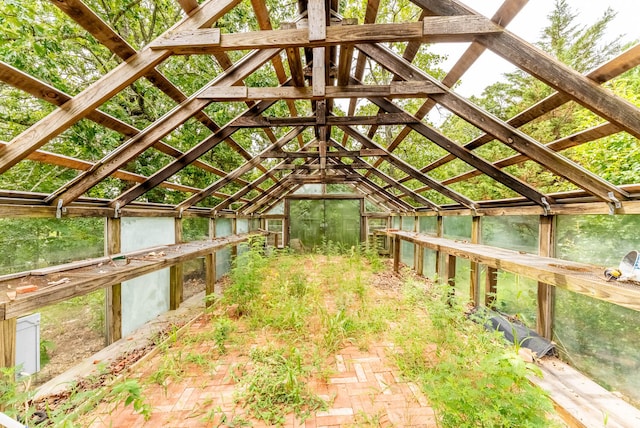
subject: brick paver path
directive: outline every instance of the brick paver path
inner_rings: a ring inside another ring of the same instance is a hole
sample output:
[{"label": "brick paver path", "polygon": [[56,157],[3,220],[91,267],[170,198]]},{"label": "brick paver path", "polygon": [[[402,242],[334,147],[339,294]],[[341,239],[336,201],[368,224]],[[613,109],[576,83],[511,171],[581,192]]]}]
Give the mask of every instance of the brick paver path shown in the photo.
[{"label": "brick paver path", "polygon": [[[309,387],[330,404],[328,410],[315,412],[303,422],[296,420],[293,414],[288,415],[284,427],[301,427],[310,428],[333,427],[436,427],[434,412],[417,385],[402,379],[392,361],[393,345],[389,343],[379,343],[364,351],[352,346],[341,349],[334,357],[332,364],[334,368],[327,381],[315,381]],[[151,418],[147,421],[140,415],[134,412],[132,406],[125,407],[121,404],[114,409],[113,404],[104,404],[92,416],[91,427],[217,427],[250,426],[258,428],[272,426],[250,418],[244,409],[234,401],[234,392],[238,386],[234,381],[231,369],[249,361],[249,357],[232,350],[222,357],[212,354],[211,343],[192,345],[199,354],[216,356],[210,368],[204,368],[200,365],[188,365],[182,375],[164,385],[148,384],[143,395],[152,406]],[[147,385],[145,380],[162,365],[162,355],[158,354],[146,363],[144,368],[138,368],[141,383]],[[197,322],[190,326],[191,333],[210,328],[207,322]],[[194,348],[183,344],[184,351],[193,353]],[[247,425],[240,425],[238,421],[249,421]]]}]

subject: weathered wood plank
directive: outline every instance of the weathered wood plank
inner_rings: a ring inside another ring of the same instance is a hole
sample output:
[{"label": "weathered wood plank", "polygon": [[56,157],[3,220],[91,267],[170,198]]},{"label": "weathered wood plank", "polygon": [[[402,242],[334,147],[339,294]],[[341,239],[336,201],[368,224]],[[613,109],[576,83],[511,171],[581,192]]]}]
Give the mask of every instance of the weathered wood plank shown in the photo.
[{"label": "weathered wood plank", "polygon": [[[640,64],[640,43],[624,52],[615,58],[598,67],[586,75],[590,79],[598,83],[603,83],[619,75]],[[569,101],[570,97],[560,92],[556,92],[525,110],[507,121],[511,125],[515,127],[519,127],[532,121],[550,111]],[[470,149],[475,149],[493,140],[492,136],[486,134],[479,137],[464,145]],[[450,155],[446,155],[421,169],[423,172],[427,172],[445,164],[455,158]],[[620,129],[617,125],[615,129]]]},{"label": "weathered wood plank", "polygon": [[464,258],[492,267],[528,277],[564,289],[635,310],[640,310],[640,286],[622,283],[612,283],[605,280],[602,274],[603,269],[598,266],[523,253],[489,246],[457,241],[404,231],[389,231],[390,236],[396,236],[401,239],[458,257]]},{"label": "weathered wood plank", "polygon": [[[109,345],[122,338],[122,292],[121,283],[116,283],[105,289],[105,344]],[[121,252],[121,244],[122,240],[121,227],[121,219],[117,218],[107,218],[105,229],[105,245],[107,256],[110,260],[112,256]]]},{"label": "weathered wood plank", "polygon": [[[169,50],[176,54],[210,54],[218,51],[264,49],[276,47],[282,48],[334,46],[346,43],[377,43],[416,40],[424,43],[439,42],[468,42],[482,34],[498,34],[503,30],[487,19],[473,16],[464,17],[426,17],[424,22],[404,23],[367,24],[326,27],[326,38],[310,40],[309,29],[286,29],[228,34],[221,34],[219,43],[212,43],[210,34],[203,30],[188,30],[181,33],[174,32],[153,42],[150,47],[156,50]],[[448,21],[451,25],[447,26]]]},{"label": "weathered wood plank", "polygon": [[17,317],[42,307],[78,296],[87,294],[98,289],[108,287],[139,276],[175,265],[191,259],[204,256],[229,245],[236,245],[262,233],[253,232],[249,234],[237,235],[206,241],[199,241],[177,244],[168,247],[161,253],[151,253],[126,260],[118,260],[111,264],[99,265],[83,268],[78,271],[87,276],[73,277],[67,282],[54,286],[46,286],[47,281],[65,274],[50,275],[44,279],[44,286],[32,293],[18,296],[15,300],[11,301],[5,296],[8,285],[14,285],[18,280],[0,281],[0,307],[5,308],[5,319]]},{"label": "weathered wood plank", "polygon": [[[16,354],[16,339],[17,319],[14,317],[10,319],[0,319],[0,368],[10,368],[15,366],[16,362],[15,358]],[[0,410],[4,410],[3,403],[0,403]],[[0,374],[0,378],[5,375]]]},{"label": "weathered wood plank", "polygon": [[[555,295],[555,287],[542,282],[538,282],[537,299],[537,333],[551,341],[553,338],[553,314]],[[539,220],[539,238],[538,255],[545,257],[554,257],[555,247],[555,216],[541,216]]]},{"label": "weathered wood plank", "polygon": [[[149,147],[156,141],[165,136],[209,103],[205,100],[199,100],[193,95],[188,100],[177,106],[156,122],[127,142],[122,144],[117,151],[111,153],[103,159],[99,167],[80,175],[67,186],[51,195],[50,202],[62,200],[65,205],[76,199],[93,186]],[[260,51],[255,54],[251,54],[216,79],[211,83],[230,86],[255,70],[275,55],[278,51]],[[208,137],[193,149],[182,155],[169,165],[172,169],[176,165],[187,166],[183,163],[186,158],[194,157],[189,164],[200,156],[192,156],[195,149],[200,148],[205,142],[209,142],[215,137]],[[145,183],[154,182],[159,174],[156,173],[144,182],[130,189],[130,193],[138,192],[142,187],[146,192]],[[219,142],[230,136],[233,132],[227,134],[221,131],[213,136],[223,135]],[[170,177],[173,173],[158,181],[156,185]]]},{"label": "weathered wood plank", "polygon": [[[324,122],[328,125],[393,125],[420,122],[415,118],[407,114],[386,113],[373,116],[327,116]],[[261,116],[247,117],[244,116],[234,119],[233,126],[242,127],[262,127],[266,126],[273,127],[306,126],[313,126],[317,124],[317,117],[302,117],[278,118]]]},{"label": "weathered wood plank", "polygon": [[198,4],[197,0],[177,0],[181,7],[187,15],[191,14],[198,6]]},{"label": "weathered wood plank", "polygon": [[[461,78],[486,49],[485,47],[474,41],[470,45],[453,66],[442,80],[442,84],[450,88]],[[500,25],[506,27],[522,8],[527,4],[528,0],[506,0],[500,7],[492,17],[491,21]],[[388,147],[389,151],[394,151],[396,147],[400,145],[410,132],[412,128],[404,127]],[[436,104],[433,100],[429,99],[418,109],[414,116],[421,119],[427,115]],[[433,14],[433,12],[424,9],[423,14]],[[406,60],[411,61],[414,59],[403,55]],[[375,166],[379,166],[378,161]]]},{"label": "weathered wood plank", "polygon": [[[168,57],[171,53],[166,50],[156,50],[145,48],[117,67],[76,96],[16,137],[6,147],[0,148],[0,173],[4,172],[34,151],[84,117],[101,105],[107,100]],[[209,25],[239,3],[239,0],[223,0],[214,2],[208,2],[201,7],[192,15],[175,26],[174,30],[179,31],[192,28],[200,28]],[[59,0],[63,2],[72,0]]]},{"label": "weathered wood plank", "polygon": [[[560,156],[531,137],[481,109],[443,86],[445,93],[430,95],[433,99],[475,126],[492,135],[513,149],[532,158],[549,170],[606,201],[611,200],[610,193],[622,201],[630,196],[624,191],[569,160]],[[450,153],[459,152],[464,159],[457,154],[455,155],[475,167],[520,194],[544,206],[543,195],[525,183],[501,171],[463,147],[450,145],[446,148]],[[390,71],[401,76],[404,80],[414,80],[423,79],[438,84],[432,77],[413,66],[388,49],[378,45],[357,45],[358,48]],[[441,141],[443,136],[434,136]],[[411,126],[417,130],[417,124]],[[481,165],[476,166],[469,162]],[[426,132],[428,127],[424,126]]]},{"label": "weathered wood plank", "polygon": [[598,427],[602,426],[623,428],[640,426],[640,411],[612,392],[607,390],[563,361],[545,358],[538,362],[543,375],[542,377],[531,377],[530,381],[549,393],[550,397],[554,402],[556,408],[569,427]]},{"label": "weathered wood plank", "polygon": [[[0,80],[1,80],[38,98],[59,106],[70,100],[72,97],[63,92],[16,69],[0,61]],[[86,116],[87,119],[120,133],[128,137],[132,137],[139,133],[138,129],[98,110],[94,110]],[[81,170],[87,170],[82,166],[89,164],[83,161],[37,150],[28,155],[27,159],[58,165]],[[172,157],[177,157],[183,153],[161,141],[157,141],[152,147]],[[198,160],[193,165],[209,172],[220,175],[218,169]],[[128,176],[133,178],[135,174],[119,170],[113,174],[118,178],[129,180]],[[172,189],[174,184],[167,183],[162,185]],[[183,99],[187,98],[180,93]],[[129,181],[136,181],[135,178]],[[0,144],[8,144],[3,142]]]},{"label": "weathered wood plank", "polygon": [[[551,57],[539,49],[506,30],[501,33],[488,37],[480,35],[476,38],[478,42],[515,65],[557,90],[566,94],[581,105],[609,121],[618,125],[623,129],[636,137],[640,139],[640,110],[631,103],[615,95],[591,80]],[[472,10],[461,4],[453,1],[441,2],[433,0],[412,0],[416,5],[441,15],[464,15],[475,14]]]},{"label": "weathered wood plank", "polygon": [[[188,198],[188,199],[177,205],[176,210],[186,209],[199,202],[227,184],[231,182],[234,178],[239,177],[255,167],[263,160],[261,154],[259,154],[241,166],[230,172],[206,188]],[[288,133],[275,143],[265,149],[263,152],[271,151],[281,148],[299,135],[305,129],[302,127],[297,127]]]},{"label": "weathered wood plank", "polygon": [[315,94],[312,87],[248,87],[238,86],[226,87],[212,86],[199,93],[197,98],[209,99],[213,101],[237,101],[260,100],[301,99],[346,98],[386,97],[393,98],[425,98],[431,94],[444,93],[443,89],[431,82],[419,81],[404,81],[400,82],[392,82],[388,85],[355,85],[327,86],[323,87],[324,95]]}]

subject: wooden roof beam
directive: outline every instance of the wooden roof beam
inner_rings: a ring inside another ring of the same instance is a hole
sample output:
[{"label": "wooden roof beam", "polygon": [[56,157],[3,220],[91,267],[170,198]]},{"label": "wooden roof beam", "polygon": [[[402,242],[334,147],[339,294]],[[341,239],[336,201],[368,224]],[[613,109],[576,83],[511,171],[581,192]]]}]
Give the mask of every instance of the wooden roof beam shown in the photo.
[{"label": "wooden roof beam", "polygon": [[[447,92],[443,94],[435,94],[430,97],[471,124],[494,136],[508,146],[530,157],[551,171],[606,201],[613,202],[628,198],[628,193],[615,186],[544,146],[531,137],[481,109],[443,86]],[[445,149],[452,153],[460,153],[465,161],[520,194],[543,206],[550,202],[541,200],[538,192],[519,180],[503,172],[468,150],[454,143],[454,147],[450,145]],[[436,83],[435,79],[405,61],[389,50],[379,45],[358,45],[357,47],[390,71],[410,80],[421,78]],[[412,129],[424,127],[424,130],[436,132],[425,125],[413,124]],[[436,138],[443,141],[439,134]],[[397,112],[394,108],[390,112]],[[428,138],[438,144],[434,139]]]},{"label": "wooden roof beam", "polygon": [[[479,34],[477,41],[498,55],[560,92],[564,93],[581,105],[612,123],[617,125],[630,134],[640,139],[640,109],[628,101],[617,96],[581,74],[551,57],[538,48],[517,37],[509,31],[505,30],[488,38]],[[476,12],[454,0],[410,0],[417,5],[440,15],[467,16]]]},{"label": "wooden roof beam", "polygon": [[[332,126],[343,125],[394,125],[419,122],[418,119],[401,114],[389,113],[385,113],[374,116],[327,116],[325,123]],[[254,128],[267,126],[272,127],[309,126],[313,126],[317,125],[317,117],[305,117],[285,118],[259,116],[255,117],[241,117],[234,120],[234,126],[245,128]]]},{"label": "wooden roof beam", "polygon": [[[557,140],[547,144],[546,147],[556,151],[564,150],[620,132],[620,128],[616,125],[608,123],[604,123],[588,129]],[[521,154],[517,154],[492,163],[499,168],[503,168],[530,160],[528,157]],[[459,175],[442,181],[446,185],[461,181],[467,180],[482,173],[476,170],[471,170]]]},{"label": "wooden roof beam", "polygon": [[[60,106],[73,98],[65,93],[1,61],[0,62],[0,80],[5,82],[16,88],[24,91],[38,98],[51,103],[55,105]],[[128,137],[132,137],[138,134],[140,130],[118,119],[98,110],[94,110],[86,118],[96,123],[120,133]],[[157,141],[153,146],[156,150],[175,158],[183,154],[181,151],[161,141]],[[210,165],[205,162],[198,160],[193,165],[199,168],[217,175],[225,175],[221,170]],[[239,180],[240,184],[247,184],[243,180]],[[30,154],[27,158],[34,160]]]},{"label": "wooden roof beam", "polygon": [[[640,65],[640,43],[625,51],[615,58],[598,67],[594,70],[586,74],[587,77],[597,83],[601,84],[620,75],[621,74]],[[518,128],[538,118],[571,100],[569,96],[561,92],[555,92],[507,121],[510,125]],[[473,150],[493,140],[493,136],[485,134],[464,145],[466,147]],[[424,173],[439,167],[454,159],[451,155],[446,155],[421,169]]]},{"label": "wooden roof beam", "polygon": [[[0,174],[4,172],[52,139],[63,132],[79,120],[85,117],[121,90],[146,73],[169,56],[170,52],[166,50],[153,50],[147,47],[129,59],[98,80],[72,99],[66,102],[63,106],[48,115],[13,139],[9,144],[0,150]],[[191,15],[176,25],[173,30],[195,29],[209,26],[241,1],[239,0],[221,0],[206,2]]]},{"label": "wooden roof beam", "polygon": [[[266,173],[262,175],[238,191],[234,194],[224,200],[210,210],[214,213],[223,209],[225,209],[233,203],[238,201],[245,195],[254,189],[258,189],[258,186],[268,179],[271,178],[271,174],[275,172],[280,165],[288,161],[288,158],[286,158],[281,162],[273,167]],[[274,179],[274,183],[279,181],[278,179]],[[281,151],[281,153],[289,154]]]},{"label": "wooden roof beam", "polygon": [[[365,12],[364,24],[370,24],[375,22],[379,8],[380,0],[368,0]],[[354,71],[353,76],[357,81],[361,81],[365,70],[366,58],[363,54],[358,54]],[[357,99],[350,99],[348,110],[348,115],[352,116],[354,115],[357,102]],[[348,141],[346,135],[343,140],[343,145]]]},{"label": "wooden roof beam", "polygon": [[[263,30],[273,30],[265,0],[250,0],[260,29]],[[288,79],[280,56],[276,56],[271,61],[280,85],[284,84]],[[291,115],[291,116],[295,117],[299,114],[293,101],[287,100],[286,102]],[[303,136],[299,134],[298,139],[299,144],[302,148],[304,144]],[[298,81],[292,77],[296,72],[292,70],[291,74],[294,86],[298,84]],[[304,78],[301,85],[304,86]]]},{"label": "wooden roof beam", "polygon": [[392,98],[425,98],[430,95],[445,92],[442,88],[426,81],[398,81],[385,85],[350,85],[326,86],[322,89],[323,95],[317,95],[312,87],[249,87],[243,86],[221,87],[210,87],[199,93],[198,97],[215,101],[238,101],[261,100],[306,99],[313,99],[317,100],[339,98],[366,98],[372,96],[380,96]]},{"label": "wooden roof beam", "polygon": [[[181,157],[157,171],[157,172],[150,176],[148,180],[128,190],[119,196],[113,203],[123,206],[133,201],[137,198],[155,187],[161,182],[167,179],[220,143],[241,128],[232,126],[232,121],[222,128],[216,133],[206,138],[188,151]],[[240,115],[252,115],[259,114],[271,106],[274,102],[264,101],[254,106]]]},{"label": "wooden roof beam", "polygon": [[[459,203],[472,209],[476,209],[476,204],[472,200],[445,186],[428,176],[417,171],[414,167],[400,159],[387,150],[381,147],[368,137],[362,134],[352,127],[342,126],[341,129],[350,136],[367,148],[380,149],[387,151],[387,155],[384,159],[397,168],[410,175],[430,188]],[[382,110],[392,109],[395,105],[388,101],[374,98],[370,100],[379,106]],[[427,132],[423,127],[427,127],[420,122],[414,125],[420,130]],[[403,111],[400,108],[396,107],[397,112]]]},{"label": "wooden roof beam", "polygon": [[[359,157],[354,157],[353,168],[357,169],[361,169],[365,166],[369,169],[371,169],[371,173],[384,181],[401,192],[411,197],[417,202],[422,204],[436,211],[440,211],[440,207],[435,203],[410,189],[398,182],[394,179]],[[357,134],[365,139],[366,138],[349,127],[341,127],[344,131],[349,133],[352,136]],[[334,140],[332,140],[332,144],[343,150],[347,150]],[[388,160],[398,167],[405,166],[402,162],[393,163],[393,159]],[[396,159],[391,155],[387,155],[390,157]],[[335,162],[342,162],[339,160],[335,160]],[[377,149],[382,149],[379,147],[374,147]]]},{"label": "wooden roof beam", "polygon": [[156,50],[168,50],[177,55],[211,54],[222,51],[264,49],[276,47],[283,48],[292,48],[296,47],[315,48],[347,44],[419,41],[423,43],[446,42],[469,42],[481,35],[497,35],[503,29],[485,17],[469,15],[465,16],[441,17],[442,16],[425,17],[423,22],[403,23],[367,24],[326,27],[326,38],[311,40],[307,29],[283,29],[267,31],[221,34],[218,29],[189,30],[181,32],[173,32],[151,43],[150,48]]},{"label": "wooden roof beam", "polygon": [[[83,171],[87,171],[94,167],[95,163],[66,156],[44,151],[38,150],[29,155],[26,159],[34,161],[56,166]],[[145,181],[147,177],[142,175],[119,169],[112,174],[112,177],[122,180],[127,181],[140,183]],[[160,184],[160,187],[188,193],[197,193],[202,189],[166,181]],[[229,195],[222,193],[218,193],[218,197],[228,197]],[[0,141],[0,147],[5,145],[6,143]]]},{"label": "wooden roof beam", "polygon": [[177,210],[189,208],[223,187],[233,181],[233,179],[241,176],[257,166],[263,160],[262,153],[281,148],[299,135],[306,128],[302,127],[298,127],[289,132],[283,137],[275,143],[271,145],[262,152],[244,164],[229,173],[206,188],[188,198],[176,207]]},{"label": "wooden roof beam", "polygon": [[[202,109],[208,105],[208,101],[197,99],[197,94],[193,94],[188,100],[177,106],[133,138],[123,144],[97,164],[96,168],[81,175],[61,189],[50,196],[48,202],[52,204],[61,199],[65,205],[80,197],[85,192],[106,177],[172,131]],[[278,50],[264,50],[248,54],[231,69],[214,79],[211,84],[230,85],[243,78],[254,71],[276,54]],[[169,165],[175,165],[195,153],[193,148],[174,161]],[[210,141],[218,135],[225,135],[225,139],[238,129],[234,129],[234,132],[228,133],[219,131],[206,139],[204,141]],[[128,190],[139,189],[144,183]],[[156,172],[149,180],[157,176]],[[191,162],[200,156],[196,156]],[[170,175],[160,181],[167,179]]]},{"label": "wooden roof beam", "polygon": [[[441,83],[450,88],[454,86],[486,49],[485,47],[475,41],[473,41],[443,79]],[[528,0],[505,0],[504,2],[491,18],[491,21],[505,28],[528,2]],[[388,148],[392,153],[410,133],[411,128],[407,126],[400,131]],[[433,100],[429,99],[415,112],[414,116],[420,119],[424,118],[432,109],[436,104]],[[403,58],[412,63],[412,58],[407,58],[406,53]],[[433,14],[433,12],[423,9],[425,14]],[[377,166],[383,161],[381,159],[374,164]]]},{"label": "wooden roof beam", "polygon": [[198,7],[198,3],[197,0],[177,0],[180,5],[180,6],[187,15],[189,15]]}]

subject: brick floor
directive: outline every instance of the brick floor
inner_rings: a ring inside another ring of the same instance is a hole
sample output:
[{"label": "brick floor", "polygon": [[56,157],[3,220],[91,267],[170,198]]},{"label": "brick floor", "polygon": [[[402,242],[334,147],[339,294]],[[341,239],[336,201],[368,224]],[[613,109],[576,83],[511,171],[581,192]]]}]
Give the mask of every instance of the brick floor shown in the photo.
[{"label": "brick floor", "polygon": [[[427,399],[415,384],[404,381],[388,357],[393,354],[393,344],[381,343],[370,347],[369,352],[350,346],[342,349],[332,358],[334,371],[326,382],[318,379],[309,384],[315,393],[328,401],[328,409],[314,413],[302,423],[291,414],[287,416],[285,427],[317,428],[360,427],[437,427],[436,419]],[[249,361],[249,356],[232,351],[207,368],[191,364],[184,368],[179,380],[169,381],[164,387],[145,380],[152,372],[160,367],[162,355],[157,355],[143,367],[139,367],[133,377],[140,377],[145,387],[144,396],[153,409],[149,421],[134,412],[131,406],[105,404],[98,408],[85,425],[95,427],[214,427],[247,426],[237,424],[241,420],[250,421],[250,426],[257,428],[272,426],[248,417],[244,409],[234,403],[235,384],[232,377],[233,369]],[[206,357],[218,358],[210,347],[188,347],[192,345],[177,345],[183,347],[182,353],[197,351]],[[192,334],[210,328],[205,323],[194,323],[190,328]]]}]

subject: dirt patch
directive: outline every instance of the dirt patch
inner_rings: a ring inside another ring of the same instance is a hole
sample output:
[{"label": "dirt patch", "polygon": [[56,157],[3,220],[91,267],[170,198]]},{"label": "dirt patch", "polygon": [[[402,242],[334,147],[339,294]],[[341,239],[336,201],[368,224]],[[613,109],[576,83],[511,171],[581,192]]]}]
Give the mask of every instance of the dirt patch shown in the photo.
[{"label": "dirt patch", "polygon": [[47,308],[42,312],[41,335],[41,354],[47,354],[50,361],[46,362],[46,356],[41,355],[42,362],[41,371],[35,376],[34,385],[40,385],[60,374],[97,352],[105,346],[105,339],[101,330],[100,321],[96,319],[95,305],[71,304],[63,303]]},{"label": "dirt patch", "polygon": [[[106,346],[103,330],[104,293],[98,291],[95,295],[91,295],[47,307],[42,311],[41,332],[41,353],[46,353],[40,372],[33,378],[33,385],[38,386],[43,384],[74,366],[102,349]],[[185,300],[205,289],[204,279],[197,277],[185,278],[183,296]]]}]

